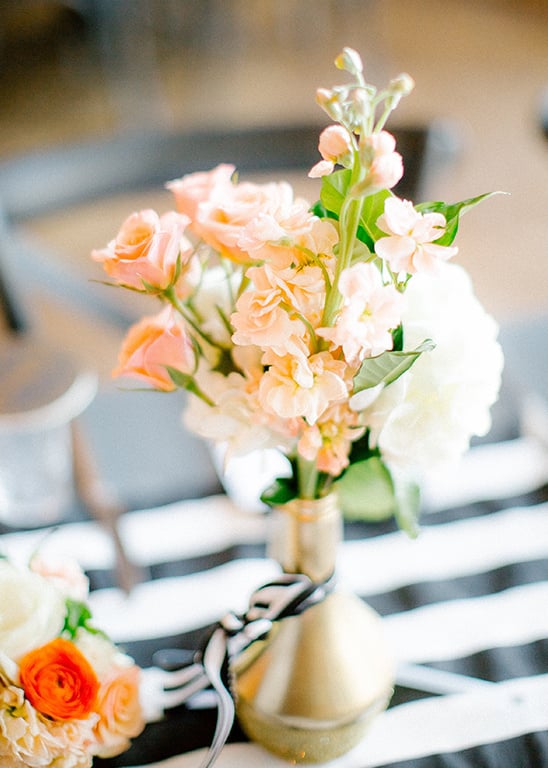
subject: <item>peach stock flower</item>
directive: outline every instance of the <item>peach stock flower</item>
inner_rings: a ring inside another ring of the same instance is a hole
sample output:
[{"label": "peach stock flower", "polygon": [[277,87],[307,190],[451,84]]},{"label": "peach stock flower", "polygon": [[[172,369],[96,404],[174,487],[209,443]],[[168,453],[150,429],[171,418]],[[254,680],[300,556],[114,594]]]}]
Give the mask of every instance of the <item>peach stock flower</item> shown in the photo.
[{"label": "peach stock flower", "polygon": [[[102,263],[106,273],[120,284],[142,291],[146,290],[146,284],[158,289],[164,289],[174,282],[179,257],[182,265],[188,268],[192,266],[193,249],[190,243],[183,234],[189,222],[188,217],[173,212],[169,212],[160,217],[154,210],[147,209],[132,214],[124,221],[115,239],[110,242],[106,248],[92,251],[92,258]],[[184,293],[182,286],[179,293]]]},{"label": "peach stock flower", "polygon": [[231,323],[235,330],[232,339],[235,345],[256,345],[262,347],[271,347],[281,350],[285,350],[287,341],[294,335],[299,336],[303,333],[303,324],[298,320],[292,319],[282,306],[284,296],[278,288],[267,285],[263,288],[244,292],[240,297],[236,305],[236,311],[231,317]]},{"label": "peach stock flower", "polygon": [[364,434],[364,428],[359,426],[359,415],[351,411],[346,403],[336,403],[325,411],[316,424],[307,427],[303,430],[298,443],[298,453],[309,461],[315,461],[319,470],[337,477],[349,464],[350,444]]},{"label": "peach stock flower", "polygon": [[345,399],[349,393],[344,381],[345,363],[336,360],[327,352],[321,352],[310,357],[286,355],[281,357],[274,354],[266,353],[262,361],[269,366],[260,382],[259,389],[259,401],[266,410],[283,418],[303,417],[309,424],[314,424],[332,403]]},{"label": "peach stock flower", "polygon": [[343,162],[352,153],[352,141],[349,133],[347,129],[340,125],[330,125],[321,132],[319,140],[318,148],[323,160],[314,165],[308,174],[310,178],[317,178],[331,173],[334,169],[336,162]]},{"label": "peach stock flower", "polygon": [[392,189],[403,176],[403,161],[401,155],[395,151],[396,143],[394,138],[388,131],[380,131],[364,138],[363,145],[370,147],[373,152],[373,156],[366,179],[367,188],[369,193],[383,189]]},{"label": "peach stock flower", "polygon": [[145,317],[130,328],[122,345],[119,356],[119,364],[113,372],[114,377],[128,376],[139,379],[152,387],[165,391],[171,391],[176,388],[169,375],[166,365],[183,372],[191,372],[195,366],[195,353],[191,340],[182,324],[178,322],[171,306],[167,305],[158,315]]},{"label": "peach stock flower", "polygon": [[20,662],[20,679],[26,697],[35,709],[45,715],[57,720],[76,720],[86,718],[93,711],[99,688],[99,683],[93,669],[82,653],[69,641],[62,638],[56,638],[46,645],[36,648],[24,656]]},{"label": "peach stock flower", "polygon": [[339,289],[344,301],[334,326],[317,329],[317,334],[331,342],[333,348],[341,347],[346,360],[352,364],[362,361],[365,357],[374,356],[392,348],[393,340],[390,331],[398,326],[403,308],[403,296],[391,285],[384,285],[379,270],[372,264],[359,263],[342,271],[339,282]]},{"label": "peach stock flower", "polygon": [[433,242],[443,235],[446,225],[446,219],[441,213],[433,212],[423,214],[416,210],[411,202],[394,197],[386,198],[384,212],[377,221],[377,226],[389,237],[381,237],[375,244],[375,253],[389,263],[394,273],[405,272],[409,274],[420,272],[435,273],[440,262],[444,262],[456,255],[458,248],[439,245]]},{"label": "peach stock flower", "polygon": [[129,748],[131,739],[140,733],[144,726],[143,715],[139,700],[139,681],[140,671],[138,667],[134,665],[113,667],[107,677],[102,680],[97,699],[97,705],[96,709],[99,714],[99,719],[95,727],[95,734],[100,745],[97,751],[97,755],[103,758],[111,757],[119,754]]}]

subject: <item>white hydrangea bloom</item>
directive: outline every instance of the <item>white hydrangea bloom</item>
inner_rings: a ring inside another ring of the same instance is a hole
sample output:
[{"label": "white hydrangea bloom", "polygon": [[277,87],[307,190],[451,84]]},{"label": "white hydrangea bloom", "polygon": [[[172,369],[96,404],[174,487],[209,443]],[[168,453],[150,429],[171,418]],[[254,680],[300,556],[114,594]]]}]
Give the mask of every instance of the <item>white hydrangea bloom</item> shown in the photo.
[{"label": "white hydrangea bloom", "polygon": [[420,357],[408,372],[383,392],[365,413],[367,423],[371,424],[372,441],[380,448],[386,462],[395,472],[421,476],[440,470],[457,461],[468,447],[471,436],[487,434],[491,424],[490,407],[498,397],[504,356],[497,340],[498,327],[474,295],[471,282],[466,272],[455,264],[442,264],[438,275],[414,275],[406,292],[407,307],[402,317],[405,349],[410,351],[428,337],[434,340],[436,348]]}]

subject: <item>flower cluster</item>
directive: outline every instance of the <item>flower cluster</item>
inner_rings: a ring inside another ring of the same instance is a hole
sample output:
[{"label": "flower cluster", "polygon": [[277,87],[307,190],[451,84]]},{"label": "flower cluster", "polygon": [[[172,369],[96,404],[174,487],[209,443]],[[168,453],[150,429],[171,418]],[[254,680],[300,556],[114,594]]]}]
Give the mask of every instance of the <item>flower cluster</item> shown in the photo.
[{"label": "flower cluster", "polygon": [[386,514],[397,513],[417,496],[410,479],[465,450],[471,436],[488,430],[488,411],[498,392],[502,360],[493,321],[483,312],[461,268],[447,263],[458,252],[453,243],[461,214],[488,195],[449,205],[441,202],[414,204],[392,192],[404,172],[394,137],[383,128],[390,113],[414,85],[409,75],[400,75],[381,92],[364,81],[360,55],[347,47],[334,63],[351,76],[349,84],[318,90],[317,101],[333,121],[319,136],[320,160],[308,174],[321,180],[320,200],[314,205],[296,196],[286,182],[258,184],[237,179],[236,168],[226,163],[206,172],[190,174],[166,184],[174,198],[174,210],[161,216],[150,209],[134,213],[126,220],[113,241],[92,254],[117,285],[157,296],[163,306],[157,315],[144,318],[128,331],[115,373],[167,392],[182,387],[190,392],[185,424],[204,437],[227,445],[229,457],[260,449],[276,449],[288,458],[288,470],[262,498],[273,504],[295,497],[318,498],[335,486],[348,512],[358,497],[363,514],[367,509],[367,489],[372,480],[383,490]]},{"label": "flower cluster", "polygon": [[0,560],[0,764],[16,768],[84,768],[91,766],[94,756],[109,757],[125,751],[130,745],[130,739],[142,732],[144,722],[139,699],[139,669],[129,657],[116,648],[102,632],[92,626],[90,613],[86,605],[87,580],[76,563],[69,562],[50,562],[37,554],[27,567],[19,567],[5,559]]}]

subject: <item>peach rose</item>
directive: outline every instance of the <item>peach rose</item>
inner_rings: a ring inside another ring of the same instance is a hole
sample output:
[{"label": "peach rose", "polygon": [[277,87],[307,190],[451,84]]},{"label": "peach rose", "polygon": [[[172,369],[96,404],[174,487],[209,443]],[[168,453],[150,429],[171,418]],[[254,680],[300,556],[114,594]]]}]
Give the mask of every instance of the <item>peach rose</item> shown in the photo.
[{"label": "peach rose", "polygon": [[222,164],[207,172],[198,172],[186,175],[181,178],[168,182],[165,186],[174,194],[177,210],[194,221],[200,204],[211,199],[221,199],[232,186],[232,177],[235,171],[235,166],[227,164]]},{"label": "peach rose", "polygon": [[103,758],[111,757],[119,754],[129,748],[131,739],[139,734],[144,728],[144,720],[139,697],[139,680],[140,670],[135,664],[114,667],[101,683],[97,700],[96,710],[99,714],[100,718],[95,727],[95,734],[99,743],[96,754]]},{"label": "peach rose", "polygon": [[[284,182],[259,185],[249,182],[232,185],[219,200],[213,197],[199,205],[193,229],[205,242],[227,258],[238,263],[246,264],[257,260],[257,254],[248,252],[245,235],[248,225],[260,217],[264,217],[269,223],[267,228],[272,229],[278,221],[284,230],[284,220],[297,212],[297,221],[287,222],[293,226],[300,226],[303,214],[300,204],[296,203],[298,210],[294,210],[293,190],[290,185]],[[311,218],[306,214],[305,219]]]},{"label": "peach rose", "polygon": [[195,352],[190,338],[181,324],[177,322],[173,308],[167,305],[158,315],[145,317],[130,328],[119,353],[119,364],[113,372],[114,377],[126,376],[141,380],[152,387],[164,391],[171,391],[177,388],[167,372],[166,365],[188,374],[195,367]]},{"label": "peach rose", "polygon": [[142,291],[146,290],[146,283],[158,289],[164,289],[174,283],[179,256],[183,265],[189,265],[192,259],[193,251],[191,243],[182,234],[189,223],[188,217],[173,212],[169,212],[160,217],[154,210],[147,209],[132,214],[124,221],[115,239],[108,244],[106,248],[92,251],[92,259],[102,263],[106,273],[120,284]]},{"label": "peach rose", "polygon": [[84,719],[93,712],[99,688],[99,683],[93,669],[83,654],[69,641],[62,638],[57,638],[45,645],[37,648],[25,655],[20,662],[20,681],[27,699],[37,711],[56,720],[75,720]]}]

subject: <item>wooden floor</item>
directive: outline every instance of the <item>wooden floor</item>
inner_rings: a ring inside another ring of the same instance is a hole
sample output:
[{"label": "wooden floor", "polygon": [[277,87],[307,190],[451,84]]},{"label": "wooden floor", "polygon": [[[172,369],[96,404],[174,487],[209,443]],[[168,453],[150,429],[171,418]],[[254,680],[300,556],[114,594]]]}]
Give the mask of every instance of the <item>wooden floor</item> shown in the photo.
[{"label": "wooden floor", "polygon": [[[338,0],[227,0],[200,4],[211,9],[208,17],[181,19],[179,0],[161,0],[163,37],[157,81],[143,78],[144,66],[135,70],[135,61],[128,62],[129,85],[108,87],[83,41],[67,44],[59,57],[36,45],[33,61],[11,61],[0,75],[3,96],[0,111],[0,156],[4,156],[90,136],[100,136],[145,124],[172,127],[227,126],[297,122],[321,117],[313,97],[318,86],[332,86],[344,76],[331,63],[343,45],[352,45],[363,54],[368,78],[379,85],[404,70],[416,80],[416,89],[401,105],[393,124],[417,125],[432,124],[440,128],[440,161],[428,180],[425,198],[454,201],[492,190],[507,191],[466,215],[459,236],[459,262],[470,270],[480,299],[499,320],[548,309],[548,139],[542,132],[539,119],[540,104],[548,86],[548,4],[542,1],[468,0]],[[90,231],[81,243],[65,238],[63,229],[48,235],[78,259],[89,245]],[[103,233],[98,231],[94,244],[103,245]],[[144,49],[137,46],[139,60],[144,61]],[[189,3],[196,13],[200,3]]]}]

